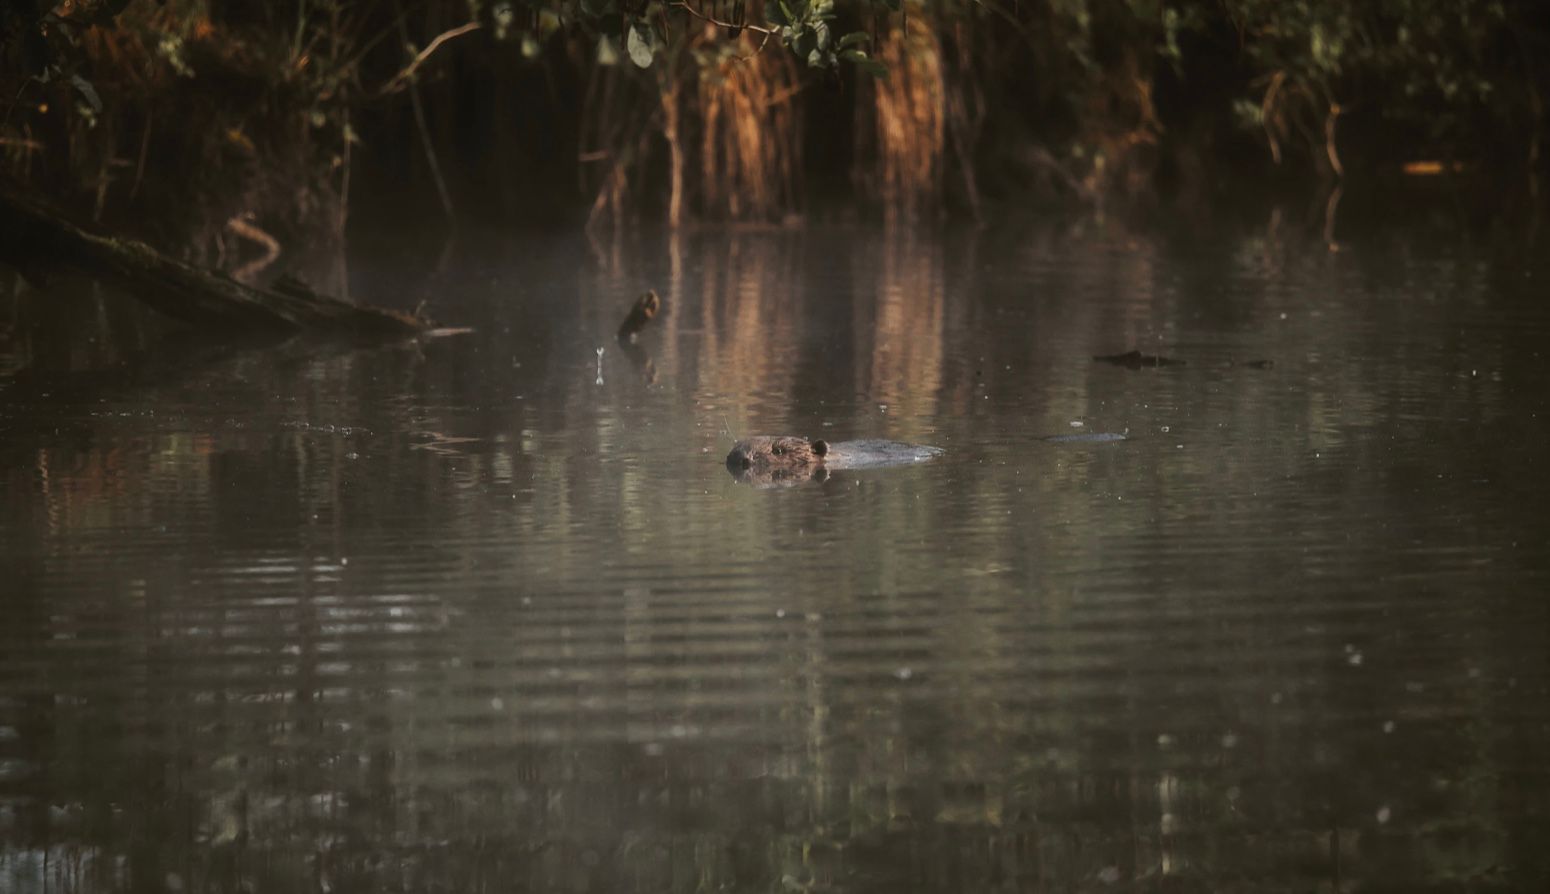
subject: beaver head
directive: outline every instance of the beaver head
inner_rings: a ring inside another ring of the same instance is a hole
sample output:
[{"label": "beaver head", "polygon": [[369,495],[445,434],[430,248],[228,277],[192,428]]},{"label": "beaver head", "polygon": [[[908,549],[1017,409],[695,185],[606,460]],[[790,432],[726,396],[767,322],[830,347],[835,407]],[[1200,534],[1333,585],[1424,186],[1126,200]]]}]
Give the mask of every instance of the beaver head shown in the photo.
[{"label": "beaver head", "polygon": [[741,481],[772,484],[823,476],[824,470],[824,458],[829,452],[829,445],[822,439],[808,440],[796,437],[783,436],[779,437],[756,437],[736,442],[725,461],[730,472]]}]

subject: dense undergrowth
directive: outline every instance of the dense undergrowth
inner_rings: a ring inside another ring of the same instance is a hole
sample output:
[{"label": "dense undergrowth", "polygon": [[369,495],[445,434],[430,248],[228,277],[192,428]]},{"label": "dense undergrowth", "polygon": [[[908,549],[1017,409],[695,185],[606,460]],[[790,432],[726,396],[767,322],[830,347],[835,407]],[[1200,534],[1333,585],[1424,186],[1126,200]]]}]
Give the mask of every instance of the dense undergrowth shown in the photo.
[{"label": "dense undergrowth", "polygon": [[187,246],[186,254],[234,268],[310,234],[341,233],[351,208],[527,220],[575,219],[606,227],[644,216],[679,223],[698,218],[778,221],[792,214],[839,206],[910,220],[1038,201],[1150,201],[1161,194],[1206,201],[1240,183],[1327,184],[1399,173],[1502,177],[1537,192],[1542,156],[1550,14],[1543,5],[1492,0],[1406,0],[1366,5],[1333,0],[852,0],[776,0],[762,7],[737,0],[280,0],[258,4],[233,0],[20,0],[0,13],[0,163],[12,178],[96,219]]}]

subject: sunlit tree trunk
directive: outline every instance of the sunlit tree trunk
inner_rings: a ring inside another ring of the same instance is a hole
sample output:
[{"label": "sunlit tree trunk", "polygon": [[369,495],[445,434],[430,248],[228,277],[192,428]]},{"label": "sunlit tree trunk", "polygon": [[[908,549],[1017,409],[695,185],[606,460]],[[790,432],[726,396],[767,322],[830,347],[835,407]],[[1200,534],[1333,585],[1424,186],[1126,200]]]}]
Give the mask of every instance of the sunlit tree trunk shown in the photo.
[{"label": "sunlit tree trunk", "polygon": [[660,67],[663,84],[662,99],[664,122],[663,132],[669,148],[670,180],[670,193],[668,209],[669,226],[679,228],[683,224],[684,208],[685,158],[682,143],[680,107],[680,82],[665,64]]}]

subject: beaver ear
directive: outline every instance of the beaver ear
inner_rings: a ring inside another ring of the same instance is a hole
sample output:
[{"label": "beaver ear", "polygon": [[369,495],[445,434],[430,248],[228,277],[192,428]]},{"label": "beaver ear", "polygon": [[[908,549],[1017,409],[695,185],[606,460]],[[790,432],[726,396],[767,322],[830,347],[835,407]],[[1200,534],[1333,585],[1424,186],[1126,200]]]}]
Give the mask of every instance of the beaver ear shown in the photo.
[{"label": "beaver ear", "polygon": [[810,444],[811,449],[816,456],[823,457],[828,453],[829,449],[827,442],[821,439],[815,439]]}]

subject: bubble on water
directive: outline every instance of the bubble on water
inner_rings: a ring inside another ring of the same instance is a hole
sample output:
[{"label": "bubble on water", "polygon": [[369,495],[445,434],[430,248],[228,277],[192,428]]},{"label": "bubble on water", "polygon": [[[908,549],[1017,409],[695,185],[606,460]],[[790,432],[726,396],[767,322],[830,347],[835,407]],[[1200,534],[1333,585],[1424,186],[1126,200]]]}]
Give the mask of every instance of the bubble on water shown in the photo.
[{"label": "bubble on water", "polygon": [[1105,884],[1113,884],[1119,881],[1121,877],[1121,872],[1119,868],[1115,866],[1108,866],[1099,871],[1098,875],[1098,879]]},{"label": "bubble on water", "polygon": [[1389,720],[1384,723],[1382,727],[1383,732],[1387,734],[1393,733],[1396,727],[1395,721]]},{"label": "bubble on water", "polygon": [[902,681],[906,681],[912,678],[913,674],[913,670],[908,667],[902,667],[895,670],[894,675],[896,678]]},{"label": "bubble on water", "polygon": [[1174,738],[1171,734],[1163,733],[1158,735],[1157,739],[1157,743],[1160,748],[1170,748],[1175,742]]},{"label": "bubble on water", "polygon": [[1388,823],[1391,817],[1391,808],[1385,805],[1379,808],[1376,814],[1377,823],[1384,824]]},{"label": "bubble on water", "polygon": [[492,697],[489,703],[491,709],[495,711],[502,711],[505,707],[503,699],[496,697]]}]

